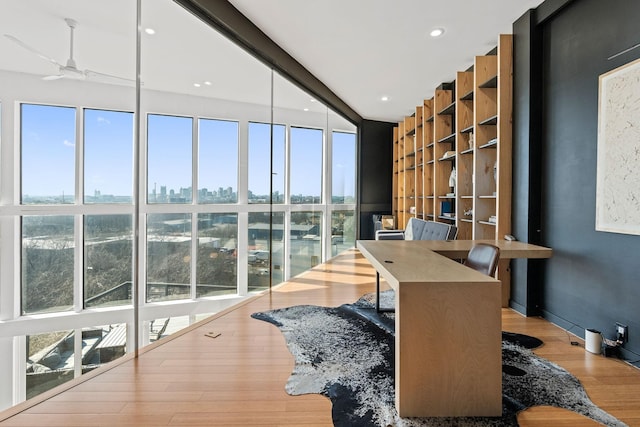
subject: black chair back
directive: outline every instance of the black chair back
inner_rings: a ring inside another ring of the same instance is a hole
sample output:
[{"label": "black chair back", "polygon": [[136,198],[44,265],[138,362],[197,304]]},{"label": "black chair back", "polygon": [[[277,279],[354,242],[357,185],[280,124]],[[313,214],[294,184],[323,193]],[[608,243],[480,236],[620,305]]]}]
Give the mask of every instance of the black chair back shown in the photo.
[{"label": "black chair back", "polygon": [[482,243],[477,243],[470,250],[464,264],[465,265],[489,276],[494,276],[500,256],[500,249],[493,245]]}]

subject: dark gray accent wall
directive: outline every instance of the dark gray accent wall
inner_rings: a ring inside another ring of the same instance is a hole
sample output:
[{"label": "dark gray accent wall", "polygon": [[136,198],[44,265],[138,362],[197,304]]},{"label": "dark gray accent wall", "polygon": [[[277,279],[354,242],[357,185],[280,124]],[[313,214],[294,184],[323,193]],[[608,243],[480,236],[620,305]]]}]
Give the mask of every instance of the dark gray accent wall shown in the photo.
[{"label": "dark gray accent wall", "polygon": [[373,214],[391,214],[392,204],[393,143],[393,128],[396,124],[392,123],[368,120],[363,120],[359,128],[360,143],[359,160],[359,180],[358,184],[360,229],[358,239],[371,239],[375,236],[371,219]]},{"label": "dark gray accent wall", "polygon": [[[629,325],[630,338],[625,347],[628,353],[640,354],[640,262],[635,258],[640,251],[640,236],[635,236],[595,231],[595,213],[598,101],[598,79],[600,75],[640,57],[640,48],[610,60],[606,59],[640,42],[640,27],[636,24],[640,13],[640,3],[621,0],[583,0],[568,2],[553,1],[543,3],[540,8],[548,17],[542,22],[533,15],[536,25],[529,25],[529,42],[521,45],[518,33],[524,34],[526,23],[522,19],[516,23],[514,105],[514,233],[521,232],[534,241],[536,225],[539,221],[539,243],[552,247],[555,255],[538,266],[519,266],[514,272],[514,305],[525,310],[539,310],[546,318],[580,336],[584,336],[584,328],[600,329],[609,339],[615,337],[615,321]],[[539,200],[532,196],[536,186],[535,173],[539,173]],[[519,74],[527,70],[532,74],[528,85]],[[540,281],[532,281],[532,268],[539,269]],[[524,71],[520,60],[528,55],[530,59]],[[532,90],[537,81],[541,82],[539,91]]]},{"label": "dark gray accent wall", "polygon": [[[512,233],[518,240],[535,244],[541,244],[540,233],[540,157],[541,153],[540,140],[541,98],[533,95],[541,92],[541,65],[540,56],[541,38],[536,22],[536,10],[530,10],[514,23],[514,87],[513,110],[513,167],[512,196]],[[537,298],[540,293],[541,272],[546,261],[525,260],[514,259],[512,263],[511,306],[526,315],[538,315],[540,307]]]}]

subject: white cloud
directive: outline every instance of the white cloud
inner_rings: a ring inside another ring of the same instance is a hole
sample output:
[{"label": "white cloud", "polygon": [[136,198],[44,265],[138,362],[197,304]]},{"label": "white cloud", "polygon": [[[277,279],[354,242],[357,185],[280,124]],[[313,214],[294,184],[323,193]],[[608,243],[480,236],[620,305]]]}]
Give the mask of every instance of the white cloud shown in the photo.
[{"label": "white cloud", "polygon": [[67,146],[71,147],[75,147],[75,143],[69,141],[65,139],[63,142],[64,145]]},{"label": "white cloud", "polygon": [[109,120],[101,116],[100,115],[97,119],[97,122],[100,124],[104,124],[109,125],[112,123]]}]

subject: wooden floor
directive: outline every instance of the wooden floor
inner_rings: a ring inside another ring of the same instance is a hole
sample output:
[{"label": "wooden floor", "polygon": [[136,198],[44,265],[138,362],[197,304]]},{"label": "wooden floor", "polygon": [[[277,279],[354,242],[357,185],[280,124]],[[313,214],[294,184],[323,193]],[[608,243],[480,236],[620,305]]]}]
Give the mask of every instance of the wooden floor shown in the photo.
[{"label": "wooden floor", "polygon": [[[250,313],[281,307],[303,304],[334,306],[355,301],[363,294],[374,291],[375,271],[356,250],[352,250],[255,299],[208,319],[153,345],[136,359],[127,356],[109,367],[95,371],[59,389],[50,392],[35,405],[25,403],[0,414],[1,426],[306,426],[331,426],[331,403],[320,395],[289,396],[283,389],[292,369],[293,360],[278,329],[268,323],[252,319]],[[590,354],[581,347],[571,345],[568,333],[539,318],[525,318],[508,309],[502,309],[503,330],[533,335],[543,340],[545,344],[535,352],[561,365],[579,378],[595,403],[630,426],[640,426],[640,371],[620,361]],[[598,424],[570,412],[546,407],[525,410],[518,417],[521,426],[592,426]],[[209,338],[204,334],[213,331],[221,333],[218,338]]]}]

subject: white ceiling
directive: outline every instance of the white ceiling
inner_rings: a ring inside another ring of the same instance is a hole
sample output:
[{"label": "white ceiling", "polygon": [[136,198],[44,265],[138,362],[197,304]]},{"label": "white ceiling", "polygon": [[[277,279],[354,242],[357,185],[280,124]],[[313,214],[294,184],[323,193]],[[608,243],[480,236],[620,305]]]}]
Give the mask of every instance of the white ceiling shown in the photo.
[{"label": "white ceiling", "polygon": [[[499,33],[512,33],[512,23],[526,11],[539,5],[543,0],[335,0],[310,1],[289,0],[229,0],[232,4],[364,118],[386,121],[396,121],[414,112],[415,105],[421,105],[423,99],[431,97],[439,83],[452,81],[457,71],[463,71],[472,66],[475,55],[483,55],[496,46]],[[429,33],[435,27],[445,28],[445,34],[437,39],[430,38]],[[381,96],[388,96],[390,101],[382,102]]]},{"label": "white ceiling", "polygon": [[[511,24],[527,10],[540,4],[542,0],[328,0],[317,1],[282,0],[230,0],[230,2],[365,119],[396,121],[409,114],[442,83],[453,80],[455,73],[471,67],[475,55],[482,55],[495,47],[499,33],[511,33]],[[260,104],[269,104],[271,75],[268,68],[234,46],[170,0],[143,0],[142,26],[155,28],[154,36],[143,34],[141,76],[145,88]],[[9,34],[56,61],[64,64],[69,54],[69,30],[63,19],[68,17],[76,20],[74,56],[78,67],[135,79],[136,1],[129,0],[1,0],[0,5],[0,33]],[[0,69],[32,74],[36,78],[57,73],[56,66],[0,35]],[[275,101],[290,108],[318,110],[323,107],[311,101],[309,96],[276,77]],[[446,32],[440,39],[431,39],[428,34],[433,27],[443,27]],[[380,100],[382,95],[390,97],[386,103]],[[202,84],[199,89],[192,85],[197,82]]]}]

